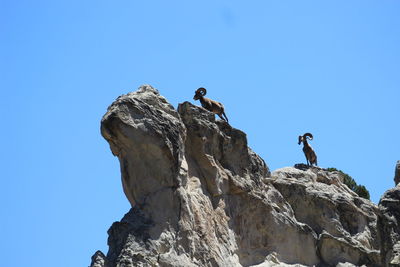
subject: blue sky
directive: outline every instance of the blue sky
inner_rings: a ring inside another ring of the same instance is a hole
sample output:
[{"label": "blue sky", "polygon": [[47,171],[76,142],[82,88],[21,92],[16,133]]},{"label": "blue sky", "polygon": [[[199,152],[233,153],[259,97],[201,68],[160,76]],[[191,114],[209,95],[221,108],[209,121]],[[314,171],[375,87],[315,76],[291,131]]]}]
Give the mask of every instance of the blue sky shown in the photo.
[{"label": "blue sky", "polygon": [[101,1],[48,1],[0,0],[0,98],[2,151],[1,155],[2,181],[0,196],[2,217],[0,221],[2,262],[3,266],[89,266],[91,255],[98,249],[107,252],[107,229],[129,210],[129,204],[122,192],[118,160],[112,156],[107,143],[100,135],[100,121],[109,104],[120,95],[135,90],[142,84],[152,84],[176,107],[179,102],[192,101],[194,90],[200,86],[207,87],[209,97],[224,103],[231,125],[247,133],[249,145],[263,157],[272,170],[305,161],[302,149],[297,144],[297,136],[309,131],[315,135],[311,144],[318,153],[320,167],[335,167],[344,171],[369,189],[373,201],[377,203],[384,191],[392,187],[395,163],[400,159],[399,116],[400,82],[400,2],[395,0],[375,1],[362,0],[310,1],[236,1],[232,0],[176,1]]}]

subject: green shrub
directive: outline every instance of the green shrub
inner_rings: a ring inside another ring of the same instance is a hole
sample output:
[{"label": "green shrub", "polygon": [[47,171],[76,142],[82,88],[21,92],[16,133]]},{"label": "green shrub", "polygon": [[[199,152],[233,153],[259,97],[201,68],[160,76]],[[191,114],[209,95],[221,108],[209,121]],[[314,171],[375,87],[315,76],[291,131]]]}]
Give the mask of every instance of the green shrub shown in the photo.
[{"label": "green shrub", "polygon": [[352,177],[342,171],[335,168],[328,168],[327,170],[330,172],[336,171],[342,174],[343,178],[343,183],[347,185],[350,189],[359,195],[359,196],[364,198],[370,200],[370,196],[369,192],[364,185],[358,185]]},{"label": "green shrub", "polygon": [[355,191],[359,196],[364,198],[370,200],[370,196],[369,192],[364,185],[358,185]]}]

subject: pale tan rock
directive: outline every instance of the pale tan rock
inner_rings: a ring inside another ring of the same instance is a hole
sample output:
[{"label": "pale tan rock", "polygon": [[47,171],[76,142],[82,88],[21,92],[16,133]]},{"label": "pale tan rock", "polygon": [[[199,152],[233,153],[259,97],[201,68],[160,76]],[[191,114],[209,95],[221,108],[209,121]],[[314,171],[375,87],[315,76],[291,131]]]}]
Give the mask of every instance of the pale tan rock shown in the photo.
[{"label": "pale tan rock", "polygon": [[180,104],[177,112],[152,86],[142,86],[138,91],[119,97],[108,109],[102,120],[101,133],[109,143],[112,153],[119,158],[123,190],[132,207],[120,222],[115,222],[109,230],[109,250],[105,258],[98,257],[100,263],[95,267],[166,266],[352,266],[358,265],[379,266],[379,239],[376,226],[378,208],[370,202],[360,198],[343,184],[340,175],[318,168],[283,168],[271,173],[264,161],[247,146],[246,134],[223,121],[216,120],[213,114],[202,108],[186,102]]},{"label": "pale tan rock", "polygon": [[[348,262],[360,265],[365,264],[379,266],[379,240],[376,226],[377,220],[378,207],[369,201],[359,197],[354,193],[349,191],[345,185],[341,183],[336,175],[322,169],[314,167],[303,170],[288,167],[276,170],[272,174],[272,183],[283,196],[286,201],[290,204],[294,211],[294,215],[296,219],[312,228],[318,236],[317,244],[321,261],[333,266],[339,262]],[[317,178],[324,175],[324,179]]]}]

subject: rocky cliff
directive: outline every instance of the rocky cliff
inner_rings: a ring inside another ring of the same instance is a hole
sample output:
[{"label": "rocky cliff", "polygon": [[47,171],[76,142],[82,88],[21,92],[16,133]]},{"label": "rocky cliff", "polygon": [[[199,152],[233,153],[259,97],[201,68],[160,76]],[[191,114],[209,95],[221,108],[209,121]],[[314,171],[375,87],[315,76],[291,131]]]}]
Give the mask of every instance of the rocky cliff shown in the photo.
[{"label": "rocky cliff", "polygon": [[[362,266],[382,266],[397,257],[398,236],[399,232],[396,218],[400,218],[398,206],[399,197],[398,190],[384,198],[379,207],[369,201],[359,197],[342,183],[343,178],[339,172],[330,172],[321,168],[298,165],[277,170],[271,173],[265,162],[247,146],[246,134],[222,121],[216,121],[213,114],[200,107],[184,102],[175,110],[159,92],[150,86],[142,86],[138,91],[119,97],[108,109],[101,122],[101,133],[110,145],[112,153],[119,158],[123,190],[132,207],[120,222],[115,222],[108,231],[109,252],[105,255],[99,251],[92,257],[92,267],[137,266],[260,266]],[[390,244],[384,242],[388,236],[392,238]],[[385,250],[379,250],[386,243]]]},{"label": "rocky cliff", "polygon": [[395,172],[395,176],[394,179],[395,185],[398,185],[400,182],[400,161],[397,161]]},{"label": "rocky cliff", "polygon": [[382,237],[381,242],[381,250],[382,266],[400,266],[400,187],[399,183],[396,187],[385,192],[379,203],[379,207],[381,212],[379,217],[378,224],[378,228],[380,233]]}]

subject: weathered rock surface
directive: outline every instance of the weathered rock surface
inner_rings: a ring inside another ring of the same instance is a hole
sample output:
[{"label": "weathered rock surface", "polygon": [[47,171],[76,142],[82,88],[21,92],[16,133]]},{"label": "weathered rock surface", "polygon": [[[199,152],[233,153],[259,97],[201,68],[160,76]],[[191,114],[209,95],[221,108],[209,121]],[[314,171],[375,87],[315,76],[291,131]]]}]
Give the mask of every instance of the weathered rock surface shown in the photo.
[{"label": "weathered rock surface", "polygon": [[339,172],[328,172],[322,169],[313,167],[305,171],[295,168],[289,168],[276,169],[272,174],[272,183],[279,191],[294,211],[294,215],[297,220],[311,227],[318,237],[317,242],[317,250],[321,261],[331,266],[341,262],[350,262],[359,265],[378,265],[380,260],[379,251],[379,240],[376,226],[378,210],[376,206],[369,201],[359,197],[342,183],[343,178]]},{"label": "weathered rock surface", "polygon": [[395,175],[394,179],[395,185],[398,185],[400,182],[400,160],[398,161],[397,162],[395,171]]},{"label": "weathered rock surface", "polygon": [[97,251],[92,257],[92,261],[90,266],[93,267],[101,267],[105,266],[106,261],[106,257],[101,251]]},{"label": "weathered rock surface", "polygon": [[[115,222],[108,231],[109,250],[106,257],[98,252],[92,259],[92,267],[165,266],[368,266],[381,266],[380,251],[381,241],[377,226],[379,208],[368,200],[360,198],[343,184],[341,174],[315,167],[309,168],[303,165],[276,170],[271,174],[265,162],[247,146],[246,134],[222,121],[216,121],[213,114],[188,102],[180,104],[177,111],[152,86],[142,86],[138,91],[119,97],[108,109],[102,120],[101,128],[102,134],[109,143],[112,153],[119,158],[123,190],[133,208],[119,222]],[[396,231],[389,227],[384,231],[390,234]]]},{"label": "weathered rock surface", "polygon": [[382,214],[379,216],[378,227],[382,236],[381,248],[382,266],[400,266],[400,185],[396,185],[398,186],[385,192],[379,203],[379,207]]}]

